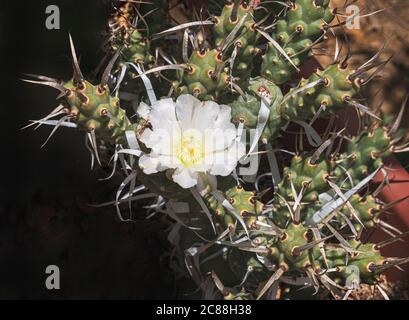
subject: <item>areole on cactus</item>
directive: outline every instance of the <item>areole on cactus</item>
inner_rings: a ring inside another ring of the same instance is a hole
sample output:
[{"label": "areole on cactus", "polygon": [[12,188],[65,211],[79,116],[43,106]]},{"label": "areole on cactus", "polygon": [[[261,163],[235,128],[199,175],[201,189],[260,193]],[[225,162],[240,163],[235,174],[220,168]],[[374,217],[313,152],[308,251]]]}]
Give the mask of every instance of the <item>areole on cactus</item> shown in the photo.
[{"label": "areole on cactus", "polygon": [[[407,263],[409,258],[383,257],[378,250],[381,245],[365,241],[364,231],[376,227],[391,235],[390,244],[407,235],[382,219],[384,213],[394,204],[382,203],[378,198],[379,188],[368,188],[376,173],[383,172],[385,177],[383,185],[387,184],[387,172],[383,167],[383,159],[393,153],[407,150],[400,127],[401,114],[393,121],[385,121],[362,102],[363,88],[374,76],[367,73],[379,66],[378,56],[354,70],[336,54],[334,62],[304,79],[298,79],[298,70],[314,53],[313,48],[339,26],[331,22],[341,9],[332,8],[330,1],[298,0],[273,3],[277,11],[263,11],[263,1],[222,1],[222,7],[209,2],[209,16],[192,22],[195,12],[186,17],[190,22],[174,26],[162,1],[156,1],[165,12],[162,26],[150,15],[149,3],[124,0],[111,17],[109,28],[110,60],[98,86],[86,81],[80,70],[73,44],[72,51],[75,74],[72,80],[64,83],[41,75],[34,82],[54,87],[60,91],[61,105],[46,117],[33,123],[75,127],[87,132],[94,154],[98,158],[98,140],[115,143],[112,153],[113,173],[120,165],[125,176],[113,202],[122,220],[121,204],[147,198],[155,198],[150,208],[169,215],[174,223],[170,239],[176,250],[182,253],[183,269],[202,290],[205,298],[244,299],[275,298],[282,287],[286,288],[290,297],[300,287],[338,299],[347,298],[361,281],[382,290],[378,283],[379,276],[384,270]],[[344,129],[331,126],[338,112],[353,107],[363,120],[359,132],[352,135]],[[286,150],[280,142],[286,138],[291,123],[298,125],[300,132],[296,150]],[[120,107],[125,101],[120,94],[136,94],[134,116]],[[122,86],[127,68],[117,68],[118,64],[133,67],[137,72],[127,79],[127,86]],[[313,127],[317,120],[329,125],[324,133]],[[355,270],[359,276],[350,284],[351,270]],[[151,23],[156,33],[148,32]],[[59,121],[51,119],[62,115]]]}]

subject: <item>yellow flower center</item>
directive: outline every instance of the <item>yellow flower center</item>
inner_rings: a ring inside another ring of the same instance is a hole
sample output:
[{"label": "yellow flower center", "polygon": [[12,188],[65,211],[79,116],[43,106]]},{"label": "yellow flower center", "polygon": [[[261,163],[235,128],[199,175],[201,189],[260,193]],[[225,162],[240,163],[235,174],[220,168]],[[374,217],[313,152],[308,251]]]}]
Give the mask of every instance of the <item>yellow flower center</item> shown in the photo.
[{"label": "yellow flower center", "polygon": [[186,130],[182,135],[180,142],[176,147],[177,149],[175,150],[178,157],[181,162],[185,167],[189,167],[198,164],[202,159],[204,155],[204,151],[202,138],[200,133],[196,130]]}]

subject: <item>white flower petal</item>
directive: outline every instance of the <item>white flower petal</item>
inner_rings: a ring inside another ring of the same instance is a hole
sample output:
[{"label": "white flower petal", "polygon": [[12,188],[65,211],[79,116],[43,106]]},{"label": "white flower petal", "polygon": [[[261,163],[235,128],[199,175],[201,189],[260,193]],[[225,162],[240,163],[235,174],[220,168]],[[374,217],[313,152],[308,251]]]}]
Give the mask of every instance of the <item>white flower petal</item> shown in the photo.
[{"label": "white flower petal", "polygon": [[139,159],[139,165],[142,171],[146,174],[151,174],[159,172],[158,168],[159,164],[159,159],[153,155],[152,156],[148,155],[142,155]]},{"label": "white flower petal", "polygon": [[220,109],[216,120],[214,124],[214,128],[227,129],[229,129],[233,127],[231,126],[235,127],[233,123],[231,121],[231,109],[229,106],[225,105],[220,105],[219,107]]},{"label": "white flower petal", "polygon": [[176,115],[180,126],[182,130],[186,130],[194,127],[192,122],[195,110],[201,106],[202,102],[193,96],[191,95],[185,94],[178,97],[176,101]]},{"label": "white flower petal", "polygon": [[137,109],[137,112],[138,116],[146,120],[148,120],[149,112],[150,114],[151,108],[146,104],[147,103],[141,102]]},{"label": "white flower petal", "polygon": [[232,173],[237,166],[238,161],[245,155],[245,145],[240,142],[236,142],[228,149],[224,151],[216,152],[206,157],[208,161],[212,163],[212,166],[209,172],[214,175],[226,176]]},{"label": "white flower petal", "polygon": [[177,122],[175,109],[176,105],[174,101],[169,98],[159,100],[152,105],[152,109],[149,115],[149,120],[154,130],[161,128],[163,129],[172,128],[173,124]]},{"label": "white flower petal", "polygon": [[181,164],[180,160],[172,155],[159,155],[158,158],[159,163],[158,170],[161,171],[171,168],[174,169],[181,166]]},{"label": "white flower petal", "polygon": [[172,177],[173,181],[180,185],[183,188],[187,189],[192,187],[196,185],[198,181],[198,173],[196,172],[192,172],[192,171],[188,169],[183,168],[181,169],[177,169],[173,175]]},{"label": "white flower petal", "polygon": [[181,134],[180,129],[177,125],[173,125],[173,130],[161,129],[152,130],[148,128],[144,130],[140,137],[140,141],[144,143],[148,148],[152,149],[152,153],[170,155],[174,152],[172,152],[174,144],[177,144],[181,138]]},{"label": "white flower petal", "polygon": [[220,111],[220,106],[216,103],[211,101],[201,102],[200,106],[195,105],[194,113],[193,118],[192,125],[197,129],[203,132],[210,129],[214,128],[214,124]]},{"label": "white flower petal", "polygon": [[235,126],[231,121],[231,107],[224,105],[220,106],[216,103],[211,101],[202,102],[190,95],[180,95],[176,102],[170,99],[162,99],[153,104],[151,109],[148,113],[149,107],[143,104],[140,105],[140,116],[147,117],[153,129],[146,129],[139,138],[151,151],[149,155],[145,155],[140,158],[140,164],[146,174],[153,173],[171,168],[176,170],[171,178],[183,188],[191,188],[199,183],[204,188],[204,182],[198,182],[199,177],[215,178],[214,175],[228,176],[235,168],[239,160],[245,153],[245,145],[239,141],[236,141],[237,133]]},{"label": "white flower petal", "polygon": [[155,134],[154,134],[152,130],[148,128],[146,128],[142,133],[139,139],[142,142],[149,148],[153,147],[151,146],[153,145],[159,141],[159,137]]},{"label": "white flower petal", "polygon": [[226,149],[230,147],[236,138],[237,136],[237,131],[233,124],[233,128],[223,130],[219,128],[211,129],[213,130],[206,130],[204,136],[204,142],[206,153],[217,151],[221,151]]}]

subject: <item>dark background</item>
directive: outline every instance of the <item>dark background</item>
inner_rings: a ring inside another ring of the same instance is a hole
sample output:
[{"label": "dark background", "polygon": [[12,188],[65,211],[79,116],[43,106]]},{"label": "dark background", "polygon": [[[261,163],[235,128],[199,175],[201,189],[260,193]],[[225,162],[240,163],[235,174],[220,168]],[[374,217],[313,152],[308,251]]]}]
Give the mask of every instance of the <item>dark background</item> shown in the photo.
[{"label": "dark background", "polygon": [[[101,172],[90,170],[90,156],[84,145],[84,134],[64,127],[57,132],[44,149],[39,148],[53,128],[44,126],[35,132],[31,129],[19,130],[31,119],[38,119],[46,115],[59,104],[55,99],[58,93],[55,89],[21,82],[22,72],[47,75],[55,78],[68,80],[72,74],[68,36],[68,31],[72,34],[81,62],[83,74],[90,74],[102,57],[100,50],[108,14],[108,6],[102,0],[2,1],[0,5],[0,46],[1,68],[0,128],[1,132],[0,200],[0,299],[39,298],[56,299],[64,298],[117,299],[123,298],[138,299],[156,299],[169,297],[172,293],[172,279],[161,269],[160,250],[166,236],[158,223],[140,220],[132,224],[119,223],[114,208],[98,209],[88,207],[87,203],[109,201],[112,197],[116,183],[98,182]],[[45,288],[45,267],[52,264],[59,266],[61,273],[61,291],[50,291]],[[61,30],[47,30],[45,26],[46,15],[45,10],[48,5],[58,5],[61,15]],[[135,213],[144,214],[137,207]]]}]

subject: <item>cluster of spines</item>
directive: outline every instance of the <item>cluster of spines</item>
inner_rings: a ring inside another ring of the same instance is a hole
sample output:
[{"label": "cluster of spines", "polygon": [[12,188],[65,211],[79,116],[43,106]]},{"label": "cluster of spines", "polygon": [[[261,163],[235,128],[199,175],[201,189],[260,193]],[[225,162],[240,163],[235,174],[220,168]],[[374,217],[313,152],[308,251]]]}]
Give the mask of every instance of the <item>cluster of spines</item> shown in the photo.
[{"label": "cluster of spines", "polygon": [[353,183],[355,184],[363,178],[381,166],[384,158],[393,154],[393,146],[391,143],[392,139],[390,131],[386,126],[379,126],[369,131],[365,131],[352,139],[351,143],[348,143],[346,152],[340,156],[340,161],[348,167],[347,172],[352,178]]},{"label": "cluster of spines", "polygon": [[360,91],[359,79],[353,81],[349,78],[354,74],[354,70],[337,64],[332,64],[323,70],[319,70],[313,74],[307,79],[301,79],[297,88],[293,88],[283,97],[281,89],[272,82],[263,77],[259,77],[251,80],[247,89],[243,96],[239,96],[231,103],[233,120],[236,123],[243,122],[247,128],[252,129],[256,127],[260,106],[261,98],[270,103],[270,110],[269,119],[263,133],[262,137],[265,141],[277,137],[286,121],[306,120],[310,120],[317,116],[323,117],[336,113],[349,105],[354,103],[353,99],[357,97]]},{"label": "cluster of spines", "polygon": [[[277,193],[281,196],[274,199],[277,204],[273,211],[273,221],[282,228],[291,221],[291,217],[284,202],[294,202],[299,194],[303,192],[302,201],[311,204],[301,215],[302,220],[309,221],[313,212],[317,211],[321,200],[319,195],[329,191],[334,193],[328,182],[337,184],[340,190],[349,190],[370,174],[382,167],[384,158],[390,155],[391,142],[392,138],[385,127],[378,127],[370,131],[365,131],[345,144],[345,151],[339,154],[320,158],[316,161],[310,156],[295,155],[292,159],[291,164],[283,170],[283,179],[277,186]],[[358,194],[354,194],[349,201],[356,212],[351,213],[345,205],[340,211],[352,220],[357,232],[361,231],[361,226],[369,228],[374,226],[381,207],[371,195],[362,197]]]},{"label": "cluster of spines", "polygon": [[283,57],[282,53],[270,42],[263,57],[261,69],[261,74],[271,80],[278,84],[284,83],[291,79],[296,71],[295,67],[299,67],[306,59],[312,55],[312,46],[323,36],[328,25],[333,20],[334,16],[329,6],[329,0],[301,0],[293,2],[289,2],[289,7],[286,11],[286,15],[285,19],[280,19],[275,27],[273,37],[285,52],[288,58]]},{"label": "cluster of spines", "polygon": [[119,98],[111,96],[110,91],[107,85],[93,85],[87,81],[83,80],[81,81],[70,81],[64,84],[66,91],[65,98],[70,108],[70,113],[80,128],[88,132],[94,131],[97,136],[102,139],[107,139],[115,143],[125,143],[124,138],[125,132],[134,129],[125,112],[120,106],[120,102]]},{"label": "cluster of spines", "polygon": [[[331,220],[318,225],[311,224],[311,218],[324,204],[319,196],[322,192],[336,198],[337,195],[328,182],[332,180],[344,190],[345,171],[339,171],[335,159],[347,159],[350,152],[363,152],[376,150],[379,161],[375,164],[374,155],[367,154],[358,160],[343,164],[347,170],[352,169],[350,173],[358,178],[353,180],[357,182],[373,171],[364,174],[353,169],[364,166],[374,171],[382,165],[382,159],[389,154],[393,138],[386,127],[376,127],[368,134],[367,130],[346,144],[345,151],[338,156],[327,159],[323,157],[314,161],[311,156],[294,156],[289,167],[284,168],[284,179],[278,184],[270,213],[260,204],[260,210],[267,213],[257,214],[257,219],[271,225],[278,234],[263,234],[259,227],[249,229],[251,239],[253,244],[260,248],[268,248],[267,252],[260,249],[259,256],[276,266],[275,273],[279,271],[285,275],[299,274],[304,272],[317,278],[338,293],[343,293],[337,289],[345,289],[352,272],[358,272],[361,282],[372,285],[377,284],[381,273],[388,264],[388,259],[382,256],[377,245],[373,243],[364,243],[360,238],[363,230],[375,227],[383,210],[383,205],[376,200],[376,195],[356,193],[337,209]],[[233,265],[249,263],[251,258],[235,258],[230,263],[230,268],[238,273],[238,278],[243,277],[243,271],[239,272]],[[347,240],[348,248],[339,243],[328,227],[328,222]],[[208,205],[216,216],[220,216],[227,211],[215,200]],[[298,221],[294,221],[294,213],[290,213],[300,191],[304,195],[299,199],[300,215]],[[268,279],[269,269],[262,266],[253,271]],[[316,228],[324,240],[318,242],[312,228]],[[228,225],[233,226],[233,222],[228,219]],[[236,200],[231,200],[232,205],[236,204]]]},{"label": "cluster of spines", "polygon": [[72,79],[66,82],[43,76],[31,75],[39,80],[23,80],[25,81],[52,87],[60,91],[61,106],[65,108],[59,113],[51,113],[39,122],[54,117],[58,114],[62,113],[66,114],[57,123],[53,132],[59,128],[66,120],[74,122],[79,129],[91,134],[92,145],[97,154],[96,138],[104,139],[112,143],[119,144],[126,144],[126,131],[134,131],[135,127],[128,118],[125,110],[120,107],[120,98],[111,95],[111,91],[108,85],[108,78],[115,62],[116,56],[109,62],[104,71],[100,83],[95,85],[85,79],[80,68],[74,45],[70,35],[70,42],[73,61],[74,74]]},{"label": "cluster of spines", "polygon": [[121,51],[121,54],[118,60],[118,65],[120,66],[125,63],[130,63],[146,65],[152,64],[154,59],[150,52],[150,42],[145,34],[136,26],[136,22],[139,17],[138,12],[137,3],[132,1],[121,1],[109,20],[108,31],[108,43],[110,47],[109,49],[114,55],[117,51]]},{"label": "cluster of spines", "polygon": [[339,64],[332,64],[323,70],[319,70],[313,74],[307,79],[301,79],[298,88],[292,88],[287,95],[288,99],[280,107],[279,113],[285,118],[302,120],[305,119],[312,119],[319,112],[320,116],[324,116],[328,114],[334,114],[339,111],[350,103],[355,96],[360,92],[359,81],[352,81],[351,76],[355,72],[347,67],[342,66]]},{"label": "cluster of spines", "polygon": [[324,160],[313,162],[311,157],[306,158],[296,154],[292,159],[289,167],[285,167],[283,172],[284,178],[278,185],[277,189],[280,194],[286,197],[293,197],[292,187],[291,184],[293,185],[296,192],[299,193],[304,187],[304,193],[303,200],[314,202],[318,201],[319,195],[327,186],[327,180],[330,176],[331,164]]},{"label": "cluster of spines", "polygon": [[123,1],[118,3],[118,5],[115,9],[108,21],[108,32],[113,36],[121,36],[125,34],[125,33],[130,27],[134,19],[136,14],[135,9],[135,4],[130,1]]},{"label": "cluster of spines", "polygon": [[[189,93],[201,99],[210,100],[218,100],[227,90],[229,86],[233,87],[233,83],[240,88],[245,87],[250,79],[254,57],[260,52],[256,45],[259,38],[259,33],[255,30],[256,24],[253,17],[254,12],[254,8],[250,6],[244,1],[227,1],[222,10],[219,16],[213,16],[214,24],[212,29],[213,39],[212,46],[203,47],[193,51],[183,71],[179,71],[178,80],[173,82],[173,86],[177,94]],[[226,56],[231,58],[226,60]]]},{"label": "cluster of spines", "polygon": [[223,59],[223,53],[216,49],[203,49],[193,52],[185,69],[179,72],[179,80],[173,82],[173,86],[178,94],[184,94],[189,93],[203,100],[216,100],[224,91],[230,82],[230,76],[226,73],[225,66],[225,62]]},{"label": "cluster of spines", "polygon": [[230,103],[232,110],[232,120],[238,126],[241,122],[245,127],[247,129],[255,129],[257,125],[261,102],[264,101],[269,107],[270,111],[267,123],[261,136],[261,141],[270,141],[278,136],[284,121],[282,116],[278,113],[279,107],[283,97],[281,90],[273,83],[262,77],[250,79],[249,84],[244,96],[240,96]]},{"label": "cluster of spines", "polygon": [[[229,189],[225,192],[226,197],[232,206],[242,218],[249,230],[256,228],[257,217],[261,215],[263,209],[263,205],[256,197],[255,192],[246,191],[243,187],[237,186]],[[224,225],[232,230],[235,229],[236,219],[224,206],[219,203],[215,197],[208,193],[205,198],[210,210],[212,211],[216,219]],[[241,229],[239,225],[239,229]]]},{"label": "cluster of spines", "polygon": [[[131,63],[144,65],[148,65],[153,63],[154,59],[150,53],[150,49],[149,42],[142,34],[138,29],[135,28],[130,31],[124,39],[123,48],[121,52],[121,56],[119,62],[120,64],[127,63]],[[120,46],[114,44],[113,51],[121,50]]]},{"label": "cluster of spines", "polygon": [[[224,6],[220,16],[214,17],[215,21],[214,27],[215,47],[221,49],[225,46],[229,35],[233,34],[235,39],[226,45],[230,48],[226,49],[226,54],[232,55],[234,50],[236,50],[235,56],[232,68],[233,77],[238,77],[239,79],[238,83],[243,84],[250,78],[253,64],[253,58],[262,51],[257,46],[259,34],[256,30],[256,22],[254,19],[254,8],[243,1],[241,2],[229,2]],[[241,27],[240,28],[234,35],[235,28]]]},{"label": "cluster of spines", "polygon": [[[331,248],[326,250],[326,261],[324,262],[322,257],[319,258],[315,266],[318,271],[325,269],[335,269],[331,276],[332,279],[339,285],[344,286],[347,279],[354,273],[359,276],[360,282],[372,285],[377,283],[379,280],[379,272],[377,272],[375,267],[384,265],[386,260],[381,254],[376,245],[372,243],[363,244],[362,242],[355,240],[350,240],[349,243],[351,247],[357,251],[351,254],[346,262],[346,256],[344,248]],[[354,271],[353,267],[357,267]]]}]

